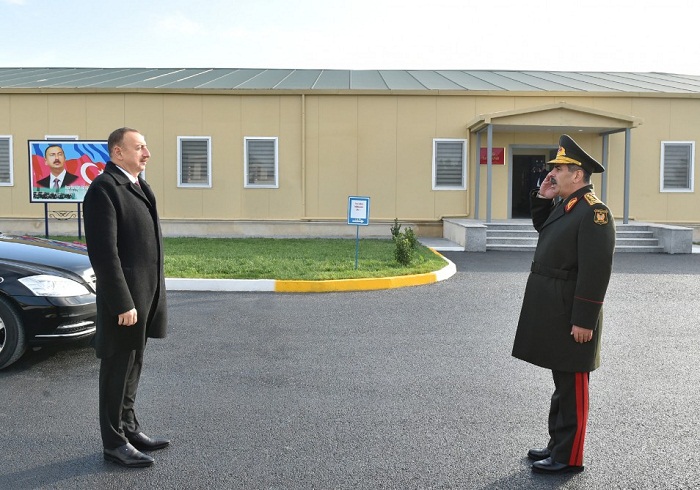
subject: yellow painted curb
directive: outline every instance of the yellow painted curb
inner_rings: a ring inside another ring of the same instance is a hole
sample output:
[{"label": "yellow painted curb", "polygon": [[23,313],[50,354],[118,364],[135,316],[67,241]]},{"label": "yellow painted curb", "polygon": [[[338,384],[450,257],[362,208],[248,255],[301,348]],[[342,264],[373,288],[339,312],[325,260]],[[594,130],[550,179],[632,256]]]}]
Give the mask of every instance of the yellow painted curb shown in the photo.
[{"label": "yellow painted curb", "polygon": [[275,292],[323,292],[369,290],[386,289],[426,284],[432,283],[437,281],[435,273],[422,274],[406,276],[399,276],[384,278],[371,278],[338,280],[312,281],[277,280],[275,284]]},{"label": "yellow painted curb", "polygon": [[447,279],[456,273],[456,268],[455,264],[435,250],[431,248],[434,253],[442,257],[449,264],[438,271],[421,274],[391,277],[317,281],[287,280],[259,279],[202,279],[166,278],[166,288],[170,291],[227,291],[300,293],[309,292],[329,292],[375,290],[421,285],[433,283]]},{"label": "yellow painted curb", "polygon": [[305,280],[276,280],[274,287],[275,292],[297,293],[310,292],[325,292],[358,291],[388,289],[429,284],[449,278],[457,272],[454,264],[436,251],[432,251],[441,257],[449,264],[439,271],[420,274],[379,278],[371,278],[336,280],[309,281]]}]

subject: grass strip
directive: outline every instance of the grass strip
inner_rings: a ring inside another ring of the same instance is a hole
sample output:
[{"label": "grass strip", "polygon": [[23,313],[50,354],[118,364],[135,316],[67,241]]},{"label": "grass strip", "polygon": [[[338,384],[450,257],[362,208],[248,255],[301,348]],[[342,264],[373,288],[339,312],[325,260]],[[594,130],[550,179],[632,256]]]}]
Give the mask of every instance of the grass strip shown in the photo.
[{"label": "grass strip", "polygon": [[[203,238],[186,237],[174,238],[164,238],[164,265],[166,278],[240,279],[319,280],[389,277],[431,272],[441,269],[447,264],[444,259],[425,246],[418,244],[410,265],[404,267],[396,261],[394,254],[396,247],[392,239],[360,239],[358,267],[355,270],[355,239],[345,239]],[[77,237],[51,237],[66,241],[77,241]]]}]

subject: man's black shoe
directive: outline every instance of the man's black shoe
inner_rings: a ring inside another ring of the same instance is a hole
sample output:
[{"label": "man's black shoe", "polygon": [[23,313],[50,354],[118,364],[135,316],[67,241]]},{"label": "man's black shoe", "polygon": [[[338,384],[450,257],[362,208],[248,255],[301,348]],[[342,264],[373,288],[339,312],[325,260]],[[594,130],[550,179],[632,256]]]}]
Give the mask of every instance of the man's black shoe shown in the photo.
[{"label": "man's black shoe", "polygon": [[543,448],[541,449],[537,448],[533,448],[528,451],[528,458],[534,461],[539,461],[547,458],[551,456],[551,451],[547,448]]},{"label": "man's black shoe", "polygon": [[553,461],[550,456],[546,459],[533,463],[532,470],[539,473],[554,474],[572,472],[576,473],[584,471],[584,466],[573,466]]},{"label": "man's black shoe", "polygon": [[124,445],[114,449],[104,449],[104,459],[121,465],[127,467],[137,468],[138,467],[146,467],[151,466],[154,462],[154,458],[142,453],[129,443]]},{"label": "man's black shoe", "polygon": [[127,434],[128,441],[136,448],[142,451],[150,451],[164,448],[170,444],[170,440],[159,438],[152,438],[141,432],[134,434]]}]

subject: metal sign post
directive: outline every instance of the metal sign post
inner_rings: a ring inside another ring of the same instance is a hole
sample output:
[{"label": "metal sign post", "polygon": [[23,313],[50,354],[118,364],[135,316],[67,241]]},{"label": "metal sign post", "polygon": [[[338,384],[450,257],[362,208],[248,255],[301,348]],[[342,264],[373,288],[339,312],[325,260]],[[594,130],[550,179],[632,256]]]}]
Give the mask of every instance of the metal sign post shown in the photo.
[{"label": "metal sign post", "polygon": [[[78,240],[82,240],[82,219],[81,202],[77,202],[77,212],[78,236]],[[45,238],[49,239],[49,215],[48,202],[44,202],[44,206],[45,234]],[[73,218],[72,212],[61,211],[53,212],[53,218],[56,218],[60,220],[65,220]]]},{"label": "metal sign post", "polygon": [[356,225],[356,236],[355,259],[355,269],[358,269],[359,249],[359,227],[369,225],[369,216],[370,198],[368,197],[349,196],[348,201],[348,225]]}]

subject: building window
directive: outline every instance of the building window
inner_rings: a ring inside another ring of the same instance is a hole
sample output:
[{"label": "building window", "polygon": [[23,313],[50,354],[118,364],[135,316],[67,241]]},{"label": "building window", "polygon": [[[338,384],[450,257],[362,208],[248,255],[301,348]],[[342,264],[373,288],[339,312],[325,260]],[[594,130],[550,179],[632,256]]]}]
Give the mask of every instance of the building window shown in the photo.
[{"label": "building window", "polygon": [[462,139],[433,139],[433,190],[462,190],[466,189],[466,169],[467,141]]},{"label": "building window", "polygon": [[661,192],[693,192],[694,188],[694,142],[682,142],[662,141],[661,146]]},{"label": "building window", "polygon": [[66,141],[77,140],[80,138],[76,135],[45,135],[45,140],[52,140],[57,141],[55,140]]},{"label": "building window", "polygon": [[274,137],[257,138],[253,137],[244,137],[245,181],[244,187],[257,188],[278,188],[278,139]]},{"label": "building window", "polygon": [[13,174],[12,151],[12,136],[0,136],[0,186],[13,186]]},{"label": "building window", "polygon": [[211,137],[178,137],[178,187],[211,187]]}]

